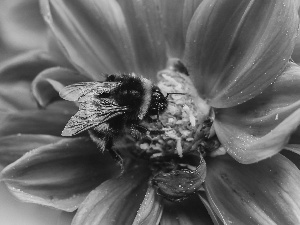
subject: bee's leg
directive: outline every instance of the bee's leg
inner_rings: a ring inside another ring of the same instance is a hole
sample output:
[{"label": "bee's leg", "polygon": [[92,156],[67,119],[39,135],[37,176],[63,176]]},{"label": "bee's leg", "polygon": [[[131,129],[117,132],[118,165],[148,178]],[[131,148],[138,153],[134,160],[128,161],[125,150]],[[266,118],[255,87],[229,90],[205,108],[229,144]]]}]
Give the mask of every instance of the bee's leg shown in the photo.
[{"label": "bee's leg", "polygon": [[113,141],[114,131],[109,126],[109,124],[105,123],[107,124],[103,124],[101,127],[97,127],[93,130],[89,130],[89,133],[91,138],[97,145],[100,151],[103,152],[106,150],[110,153],[112,157],[116,162],[122,166],[123,164],[123,160],[119,153],[116,151],[112,149],[113,145]]},{"label": "bee's leg", "polygon": [[103,138],[104,146],[105,150],[109,150],[108,151],[113,159],[120,165],[123,170],[123,159],[119,153],[118,152],[118,151],[113,149],[113,136],[114,138],[113,130],[109,129],[106,134],[104,134]]},{"label": "bee's leg", "polygon": [[95,142],[98,148],[101,152],[104,152],[107,147],[107,136],[101,132],[98,131],[98,132],[94,130],[89,130],[89,133],[92,140],[93,141]]},{"label": "bee's leg", "polygon": [[148,121],[146,122],[153,123],[159,123],[163,126],[161,127],[165,127],[165,126],[159,118],[159,113],[158,115],[157,113],[156,118],[153,118],[149,116],[146,120]]},{"label": "bee's leg", "polygon": [[119,153],[117,152],[119,151],[117,151],[112,148],[113,144],[113,141],[111,137],[107,146],[107,148],[108,150],[113,159],[120,165],[122,170],[123,170],[123,159]]},{"label": "bee's leg", "polygon": [[149,130],[145,127],[139,124],[132,124],[130,127],[130,132],[131,136],[137,140],[139,140],[149,132]]},{"label": "bee's leg", "polygon": [[164,134],[166,132],[163,130],[150,130],[150,134],[155,136]]},{"label": "bee's leg", "polygon": [[130,128],[130,133],[136,140],[140,140],[142,138],[146,135],[148,134],[156,136],[156,135],[160,135],[165,133],[165,131],[161,130],[150,130],[147,128],[139,124],[132,124]]},{"label": "bee's leg", "polygon": [[157,121],[159,121],[162,126],[162,127],[166,127],[163,123],[159,118],[159,114],[157,114]]}]

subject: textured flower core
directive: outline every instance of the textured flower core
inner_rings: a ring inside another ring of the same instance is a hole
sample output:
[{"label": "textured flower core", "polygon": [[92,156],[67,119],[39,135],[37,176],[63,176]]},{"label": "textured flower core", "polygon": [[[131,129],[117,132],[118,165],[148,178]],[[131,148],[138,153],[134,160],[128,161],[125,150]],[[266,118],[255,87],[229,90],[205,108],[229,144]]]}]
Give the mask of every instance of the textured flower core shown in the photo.
[{"label": "textured flower core", "polygon": [[196,150],[197,140],[199,135],[203,135],[202,129],[202,125],[205,119],[208,118],[208,110],[204,112],[195,104],[198,99],[195,91],[190,80],[186,76],[179,73],[166,71],[162,71],[159,75],[159,80],[158,87],[163,91],[164,95],[168,95],[168,109],[159,117],[159,121],[155,123],[143,124],[149,129],[148,135],[137,143],[140,148],[151,154],[150,158],[157,158],[175,154],[182,158],[184,153],[187,153]]},{"label": "textured flower core", "polygon": [[135,147],[130,150],[133,155],[140,159],[146,160],[152,172],[152,183],[158,187],[158,193],[171,200],[181,200],[201,189],[206,175],[206,168],[205,157],[214,155],[220,149],[220,144],[214,133],[212,126],[213,119],[211,114],[210,108],[203,99],[200,98],[188,75],[172,70],[168,69],[158,73],[158,77],[159,81],[157,85],[168,99],[168,109],[162,114],[161,114],[156,122],[144,122],[140,124],[148,129],[146,135],[135,141]]}]

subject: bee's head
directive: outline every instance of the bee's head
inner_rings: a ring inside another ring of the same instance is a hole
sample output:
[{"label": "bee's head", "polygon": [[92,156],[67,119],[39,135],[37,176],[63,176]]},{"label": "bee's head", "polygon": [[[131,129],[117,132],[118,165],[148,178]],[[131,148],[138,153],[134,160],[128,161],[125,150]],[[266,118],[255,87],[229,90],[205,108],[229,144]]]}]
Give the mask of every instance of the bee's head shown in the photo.
[{"label": "bee's head", "polygon": [[158,115],[162,113],[167,109],[168,103],[167,99],[162,93],[159,88],[154,86],[152,89],[151,99],[148,111],[148,115],[152,116],[153,115]]}]

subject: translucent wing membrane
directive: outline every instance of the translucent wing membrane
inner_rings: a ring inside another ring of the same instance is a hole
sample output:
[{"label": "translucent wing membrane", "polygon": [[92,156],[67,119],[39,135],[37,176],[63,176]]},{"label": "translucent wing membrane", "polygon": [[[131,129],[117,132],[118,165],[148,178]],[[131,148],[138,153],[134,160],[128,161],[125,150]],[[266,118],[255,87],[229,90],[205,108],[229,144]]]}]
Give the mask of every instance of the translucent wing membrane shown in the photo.
[{"label": "translucent wing membrane", "polygon": [[59,93],[62,98],[66,100],[71,101],[85,102],[85,101],[90,99],[91,96],[95,95],[99,95],[105,93],[109,93],[114,89],[120,85],[120,83],[118,82],[82,82],[78,83],[66,86],[63,90]]},{"label": "translucent wing membrane", "polygon": [[81,102],[79,107],[79,111],[69,120],[62,133],[62,136],[72,136],[82,132],[89,129],[94,128],[119,115],[126,113],[129,109],[125,106],[120,106],[112,99],[103,98],[99,99],[95,98],[91,98],[88,102]]}]

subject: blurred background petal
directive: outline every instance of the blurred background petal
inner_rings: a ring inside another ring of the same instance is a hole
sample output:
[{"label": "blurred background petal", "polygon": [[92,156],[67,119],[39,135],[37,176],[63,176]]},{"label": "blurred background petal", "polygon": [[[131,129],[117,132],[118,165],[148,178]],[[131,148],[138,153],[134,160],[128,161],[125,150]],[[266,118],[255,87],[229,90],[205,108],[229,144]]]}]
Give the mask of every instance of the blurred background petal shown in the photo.
[{"label": "blurred background petal", "polygon": [[[1,183],[0,186],[0,224],[3,225],[56,225],[60,219],[61,211],[47,207],[42,206],[34,204],[24,203],[12,196],[11,195],[3,183]],[[61,223],[58,225],[69,225],[68,220],[61,220]]]},{"label": "blurred background petal", "polygon": [[41,48],[45,47],[47,29],[40,13],[39,0],[1,0],[0,5],[0,41],[2,49],[0,56],[0,58],[7,58],[13,55],[22,51],[32,49]]}]

